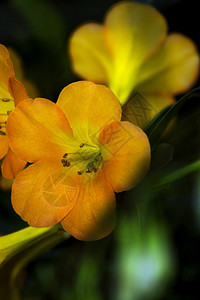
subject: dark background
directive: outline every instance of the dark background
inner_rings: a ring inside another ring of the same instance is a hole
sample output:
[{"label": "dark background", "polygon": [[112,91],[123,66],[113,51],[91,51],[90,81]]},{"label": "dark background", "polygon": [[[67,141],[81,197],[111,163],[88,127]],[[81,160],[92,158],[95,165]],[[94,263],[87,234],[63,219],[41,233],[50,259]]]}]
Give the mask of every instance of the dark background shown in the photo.
[{"label": "dark background", "polygon": [[[177,122],[168,134],[160,141],[173,146],[173,158],[162,171],[153,165],[151,173],[142,184],[132,192],[117,194],[117,211],[119,224],[113,233],[108,237],[100,241],[84,243],[72,238],[49,251],[28,266],[22,275],[22,299],[35,300],[48,299],[53,300],[80,299],[98,300],[107,299],[134,300],[131,295],[122,297],[119,283],[122,272],[118,264],[118,256],[124,244],[120,231],[125,237],[127,229],[120,230],[125,222],[130,222],[143,217],[143,206],[146,220],[141,221],[141,241],[148,227],[152,225],[152,217],[156,220],[157,227],[163,225],[167,236],[169,237],[166,248],[172,249],[172,255],[167,263],[170,271],[166,271],[166,275],[160,283],[161,287],[153,289],[151,293],[140,296],[136,299],[191,300],[198,299],[200,272],[200,246],[199,242],[200,228],[200,213],[199,172],[194,173],[168,185],[155,192],[151,185],[150,175],[154,178],[158,174],[163,175],[198,159],[200,151],[199,102],[196,98],[191,104],[184,107],[180,113]],[[73,73],[70,67],[70,62],[67,52],[67,42],[74,29],[84,23],[91,21],[102,22],[106,11],[114,3],[119,1],[104,0],[88,1],[84,0],[72,1],[13,0],[0,2],[0,42],[6,46],[14,48],[22,58],[26,77],[36,84],[39,90],[39,96],[47,98],[55,102],[62,88],[68,84],[79,79]],[[200,49],[200,27],[198,1],[177,1],[168,0],[144,1],[139,2],[155,5],[163,14],[169,23],[169,32],[180,32],[193,39]],[[0,233],[5,234],[23,228],[27,225],[16,215],[11,206],[10,199],[10,192],[0,191]],[[140,214],[136,213],[139,203],[146,198],[148,203],[140,206]],[[139,243],[136,237],[132,231],[133,247]],[[132,244],[130,238],[126,246],[131,252]],[[158,233],[157,247],[161,246],[159,240],[161,233]],[[148,242],[142,246],[148,250]]]}]

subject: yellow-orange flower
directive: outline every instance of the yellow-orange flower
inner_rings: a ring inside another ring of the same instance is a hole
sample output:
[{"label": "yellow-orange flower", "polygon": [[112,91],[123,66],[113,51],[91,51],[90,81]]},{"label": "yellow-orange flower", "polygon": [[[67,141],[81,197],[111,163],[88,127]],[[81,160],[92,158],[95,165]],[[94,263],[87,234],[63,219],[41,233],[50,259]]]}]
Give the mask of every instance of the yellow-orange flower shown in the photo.
[{"label": "yellow-orange flower", "polygon": [[0,160],[5,156],[5,157],[1,166],[3,176],[7,178],[12,178],[25,166],[26,162],[20,159],[9,147],[8,140],[6,132],[6,128],[7,120],[9,115],[17,104],[22,100],[28,98],[26,90],[22,84],[15,78],[15,74],[12,62],[11,61],[9,53],[5,46],[0,44]]},{"label": "yellow-orange flower", "polygon": [[86,81],[69,84],[62,91],[56,104],[46,99],[39,98],[24,100],[13,110],[8,119],[7,128],[10,146],[15,153],[24,160],[33,163],[16,176],[13,184],[11,197],[14,210],[26,221],[32,226],[37,227],[49,226],[61,222],[66,231],[77,238],[83,240],[93,240],[102,238],[110,233],[115,223],[115,192],[120,192],[134,187],[141,179],[148,170],[150,158],[150,148],[148,140],[143,131],[129,122],[121,122],[121,107],[118,100],[107,87]]},{"label": "yellow-orange flower", "polygon": [[126,103],[132,93],[133,97],[132,101],[126,104],[123,110],[124,119],[127,119],[143,127],[161,110],[174,102],[174,95],[187,91],[194,83],[198,76],[199,64],[199,56],[195,45],[190,39],[179,33],[174,33],[167,35],[167,24],[165,19],[156,9],[151,6],[129,1],[124,1],[116,4],[108,11],[103,25],[91,23],[79,27],[72,35],[69,46],[73,69],[81,78],[108,85],[117,97],[122,105]]}]

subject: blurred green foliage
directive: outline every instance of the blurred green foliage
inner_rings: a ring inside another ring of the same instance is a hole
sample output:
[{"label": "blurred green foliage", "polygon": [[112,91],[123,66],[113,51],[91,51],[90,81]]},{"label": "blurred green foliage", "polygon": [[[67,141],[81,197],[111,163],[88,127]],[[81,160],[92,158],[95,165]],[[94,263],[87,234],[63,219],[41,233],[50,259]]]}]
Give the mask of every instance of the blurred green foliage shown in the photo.
[{"label": "blurred green foliage", "polygon": [[[200,175],[198,166],[200,149],[200,115],[199,92],[191,93],[192,98],[184,98],[174,106],[161,113],[147,129],[153,146],[151,170],[144,180],[137,188],[117,195],[117,212],[118,220],[116,229],[111,235],[100,241],[84,243],[71,238],[45,254],[29,265],[21,275],[19,284],[22,289],[22,299],[27,300],[80,300],[84,299],[93,300],[115,299],[120,300],[149,300],[160,299],[173,300],[196,299],[196,292],[198,288],[200,272],[200,262],[199,258],[200,248],[199,238],[200,232],[200,192],[199,185]],[[0,2],[0,42],[15,49],[21,56],[24,63],[25,75],[35,83],[39,89],[41,96],[56,101],[61,89],[69,83],[79,79],[71,71],[69,58],[67,54],[67,42],[72,31],[79,25],[87,21],[101,21],[107,9],[116,1],[100,0],[96,1],[82,0],[71,1],[60,0],[56,1],[38,0],[12,0]],[[199,34],[196,23],[198,16],[197,5],[195,1],[152,1],[141,1],[157,5],[168,19],[170,31],[179,31],[191,37],[200,46]],[[10,193],[2,191],[0,201],[0,232],[5,234],[27,226],[14,212],[10,203]],[[163,135],[164,129],[174,115],[177,119]]]}]

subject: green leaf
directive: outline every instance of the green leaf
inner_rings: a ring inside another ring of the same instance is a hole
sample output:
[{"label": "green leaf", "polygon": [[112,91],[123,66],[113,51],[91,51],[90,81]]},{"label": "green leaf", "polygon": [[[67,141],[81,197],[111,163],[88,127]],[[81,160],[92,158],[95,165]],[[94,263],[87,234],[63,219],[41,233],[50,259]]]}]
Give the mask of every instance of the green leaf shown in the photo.
[{"label": "green leaf", "polygon": [[198,87],[185,95],[178,101],[176,103],[165,109],[152,120],[145,129],[145,131],[149,139],[152,148],[156,145],[159,140],[159,139],[166,128],[170,122],[177,114],[181,108],[185,105],[188,100],[191,101],[191,99],[200,96],[200,87]]},{"label": "green leaf", "polygon": [[152,157],[151,168],[151,170],[156,170],[161,169],[167,165],[171,160],[172,162],[173,156],[174,148],[172,145],[165,143],[161,143],[163,144],[159,144],[155,149],[154,153]]},{"label": "green leaf", "polygon": [[157,187],[160,186],[167,184],[168,184],[175,181],[176,180],[180,179],[185,176],[196,171],[200,170],[200,160],[198,160],[196,161],[170,173],[170,174],[165,176],[158,181],[157,186]]}]

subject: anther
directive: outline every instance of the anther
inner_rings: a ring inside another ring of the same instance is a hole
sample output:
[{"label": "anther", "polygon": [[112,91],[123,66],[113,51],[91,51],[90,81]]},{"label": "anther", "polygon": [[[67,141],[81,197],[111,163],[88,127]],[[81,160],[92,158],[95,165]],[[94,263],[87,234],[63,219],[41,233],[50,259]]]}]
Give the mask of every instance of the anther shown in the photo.
[{"label": "anther", "polygon": [[8,112],[7,110],[7,115],[9,115],[12,111],[13,110],[9,110]]},{"label": "anther", "polygon": [[82,171],[78,171],[77,173],[78,175],[82,175],[83,172]]},{"label": "anther", "polygon": [[0,130],[0,135],[6,136],[5,135],[7,134],[5,132],[1,131]]},{"label": "anther", "polygon": [[71,165],[69,161],[62,159],[61,162],[63,165],[63,167],[69,167]]},{"label": "anther", "polygon": [[65,166],[68,167],[71,165],[70,162],[66,161],[63,165],[65,168]]},{"label": "anther", "polygon": [[2,102],[10,102],[11,99],[7,98],[3,98],[2,100],[1,98]]},{"label": "anther", "polygon": [[63,158],[66,158],[68,154],[66,152],[63,156]]},{"label": "anther", "polygon": [[79,147],[82,148],[85,144],[83,142],[82,145],[81,143]]}]

